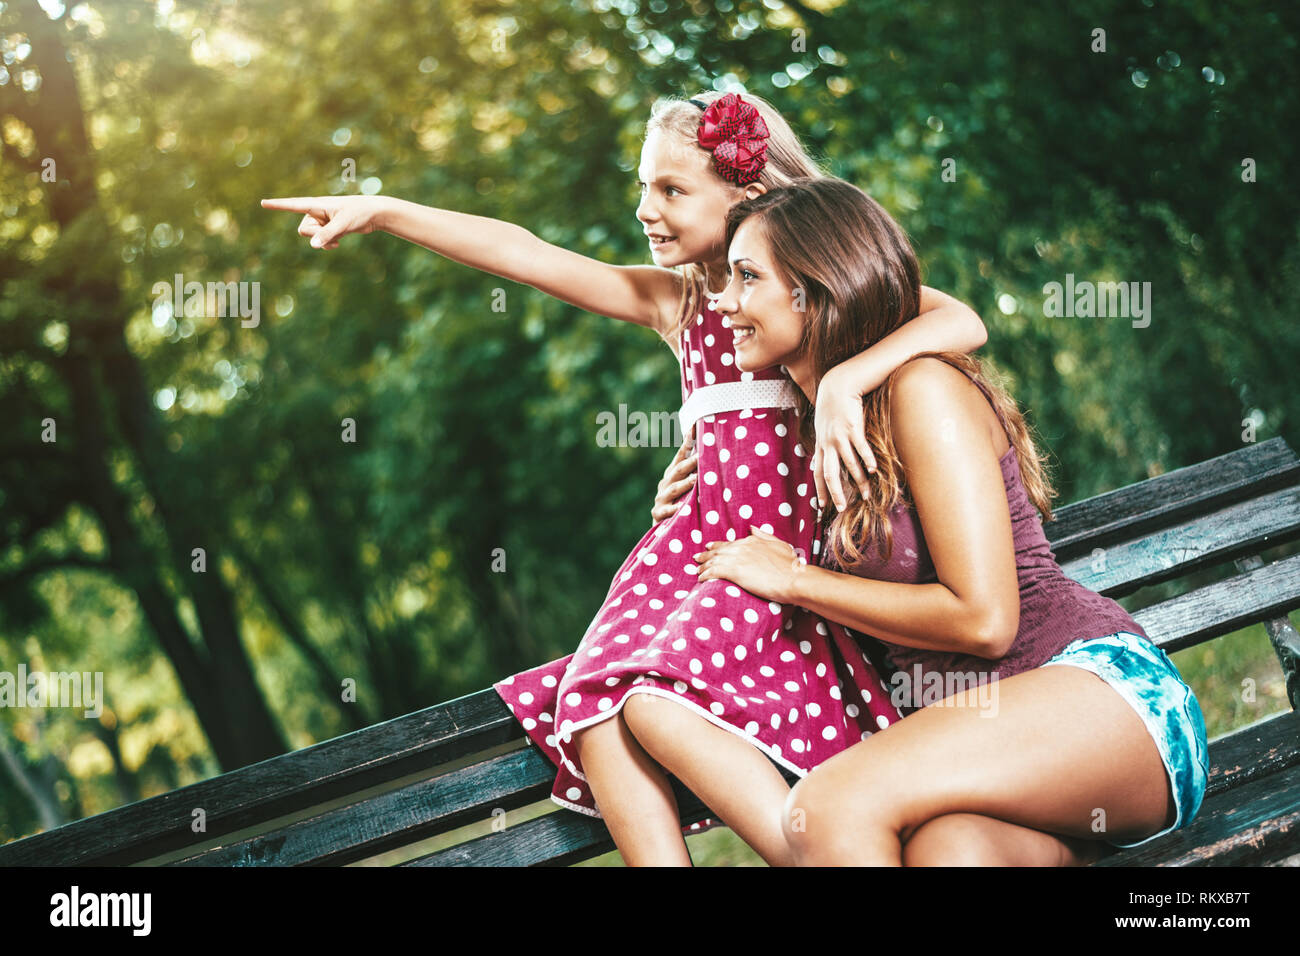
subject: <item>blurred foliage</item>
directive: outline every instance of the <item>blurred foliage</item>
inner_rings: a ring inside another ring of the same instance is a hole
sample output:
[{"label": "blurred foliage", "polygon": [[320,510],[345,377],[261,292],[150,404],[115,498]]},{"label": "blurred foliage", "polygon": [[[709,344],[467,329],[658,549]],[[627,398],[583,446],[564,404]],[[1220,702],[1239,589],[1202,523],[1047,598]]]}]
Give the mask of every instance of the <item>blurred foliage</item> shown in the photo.
[{"label": "blurred foliage", "polygon": [[[26,833],[457,696],[572,650],[630,547],[646,530],[655,486],[673,448],[600,448],[595,439],[600,411],[676,409],[681,390],[671,354],[646,330],[611,322],[387,236],[351,237],[323,254],[295,234],[295,217],[259,208],[262,196],[375,192],[520,223],[547,240],[610,262],[647,262],[632,186],[643,124],[656,96],[743,87],[773,100],[832,170],[873,193],[911,234],[932,285],[972,303],[989,327],[991,355],[1055,455],[1063,503],[1241,447],[1244,418],[1295,443],[1300,394],[1289,382],[1300,333],[1285,296],[1300,263],[1296,193],[1282,176],[1293,155],[1299,9],[1246,2],[912,3],[759,2],[391,0],[188,2],[0,2],[0,443],[0,668],[103,671],[109,710],[98,722],[60,709],[0,711],[0,837]],[[1043,317],[1044,284],[1079,279],[1152,283],[1152,321]],[[189,281],[258,282],[261,321],[170,314],[153,288],[179,274]],[[44,158],[63,156],[57,183],[43,180]],[[192,548],[205,548],[207,571],[192,570]],[[58,442],[40,440],[46,418],[58,424]],[[1258,181],[1242,182],[1244,158],[1256,161]],[[356,442],[340,441],[345,418],[355,421]]]}]

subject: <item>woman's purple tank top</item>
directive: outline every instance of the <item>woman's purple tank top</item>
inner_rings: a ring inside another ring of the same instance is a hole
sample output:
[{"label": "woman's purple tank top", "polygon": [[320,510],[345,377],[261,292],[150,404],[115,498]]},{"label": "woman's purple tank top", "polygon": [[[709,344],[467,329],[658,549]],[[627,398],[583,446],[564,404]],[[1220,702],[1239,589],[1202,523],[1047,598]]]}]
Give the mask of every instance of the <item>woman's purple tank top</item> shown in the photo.
[{"label": "woman's purple tank top", "polygon": [[[1014,443],[1000,460],[1011,520],[1021,601],[1018,631],[1012,647],[1004,657],[993,660],[966,654],[921,649],[880,641],[889,665],[912,676],[919,664],[923,681],[931,670],[943,674],[973,671],[995,681],[1040,666],[1073,641],[1125,631],[1148,637],[1121,605],[1065,576],[1048,544],[1039,515],[1023,487]],[[825,567],[869,578],[900,583],[923,584],[938,580],[914,509],[901,503],[890,513],[893,541],[890,559],[882,562],[875,544],[870,541],[861,560],[850,569],[834,564],[822,541]],[[982,383],[972,379],[987,397],[989,393]]]}]

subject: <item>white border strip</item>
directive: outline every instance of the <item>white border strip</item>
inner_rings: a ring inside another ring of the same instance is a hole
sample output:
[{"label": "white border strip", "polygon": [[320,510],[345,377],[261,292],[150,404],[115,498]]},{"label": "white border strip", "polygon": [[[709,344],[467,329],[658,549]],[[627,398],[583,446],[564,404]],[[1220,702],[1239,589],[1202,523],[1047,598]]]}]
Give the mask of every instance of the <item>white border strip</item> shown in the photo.
[{"label": "white border strip", "polygon": [[693,424],[702,417],[722,412],[752,408],[775,408],[794,407],[798,404],[794,385],[789,379],[767,379],[713,384],[695,388],[682,405],[679,414],[681,428],[684,433],[688,432]]}]

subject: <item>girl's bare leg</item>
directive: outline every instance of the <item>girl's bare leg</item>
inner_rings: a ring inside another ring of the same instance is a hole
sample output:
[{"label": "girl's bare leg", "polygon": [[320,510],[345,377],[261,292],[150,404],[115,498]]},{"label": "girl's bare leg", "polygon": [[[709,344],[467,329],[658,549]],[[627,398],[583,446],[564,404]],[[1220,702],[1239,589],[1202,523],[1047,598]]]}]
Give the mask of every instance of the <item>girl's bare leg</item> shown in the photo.
[{"label": "girl's bare leg", "polygon": [[627,698],[622,712],[633,735],[658,763],[673,774],[771,866],[793,866],[794,858],[781,829],[781,811],[791,789],[780,772],[764,754],[742,738],[715,725],[670,698],[642,693]]},{"label": "girl's bare leg", "polygon": [[1018,674],[979,689],[971,689],[918,711],[821,764],[792,789],[783,814],[784,831],[800,864],[900,865],[904,860],[904,844],[925,837],[912,856],[934,847],[934,834],[924,835],[925,825],[951,814],[974,815],[1017,825],[985,830],[1001,853],[1042,858],[1045,846],[1041,837],[1026,830],[1047,831],[1075,840],[1062,845],[1077,851],[1081,840],[1137,840],[1169,824],[1174,811],[1167,775],[1156,746],[1138,715],[1110,686],[1088,671],[1070,666],[1048,666]]},{"label": "girl's bare leg", "polygon": [[692,866],[682,833],[677,804],[667,776],[634,738],[621,713],[573,734],[573,741],[589,785],[603,819],[626,864],[630,866]]}]

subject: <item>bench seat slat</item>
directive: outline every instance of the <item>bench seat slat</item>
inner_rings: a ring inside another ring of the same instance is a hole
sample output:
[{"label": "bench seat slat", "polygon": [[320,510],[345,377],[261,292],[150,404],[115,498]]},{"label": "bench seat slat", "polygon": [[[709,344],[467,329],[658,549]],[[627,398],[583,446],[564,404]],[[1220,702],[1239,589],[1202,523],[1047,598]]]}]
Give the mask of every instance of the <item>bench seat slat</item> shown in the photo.
[{"label": "bench seat slat", "polygon": [[1190,825],[1141,846],[1098,860],[1096,866],[1232,866],[1273,862],[1300,852],[1300,767],[1294,766],[1276,774],[1257,778],[1227,792],[1206,798],[1195,820]]},{"label": "bench seat slat", "polygon": [[1268,620],[1300,607],[1300,554],[1209,585],[1137,611],[1131,616],[1167,654],[1194,645],[1252,624]]},{"label": "bench seat slat", "polygon": [[342,807],[224,846],[214,847],[173,863],[186,866],[299,865],[345,864],[446,831],[489,815],[494,807],[509,810],[547,797],[556,775],[554,765],[538,751],[528,747]]},{"label": "bench seat slat", "polygon": [[1300,486],[1275,491],[1247,502],[1241,502],[1135,539],[1114,544],[1107,548],[1096,569],[1091,554],[1060,563],[1065,574],[1095,591],[1110,596],[1121,596],[1145,586],[1181,576],[1202,567],[1256,552],[1300,537]]},{"label": "bench seat slat", "polygon": [[1132,538],[1161,525],[1166,525],[1300,481],[1300,460],[1282,438],[1278,437],[1087,499],[1064,506],[1055,512],[1055,520],[1044,525],[1049,542],[1061,561],[1124,537]]},{"label": "bench seat slat", "polygon": [[194,844],[198,838],[191,830],[191,812],[195,807],[206,810],[207,838],[220,836],[501,744],[523,738],[523,731],[494,689],[488,689],[335,738],[0,846],[0,866],[79,865],[122,865],[138,862]]}]

